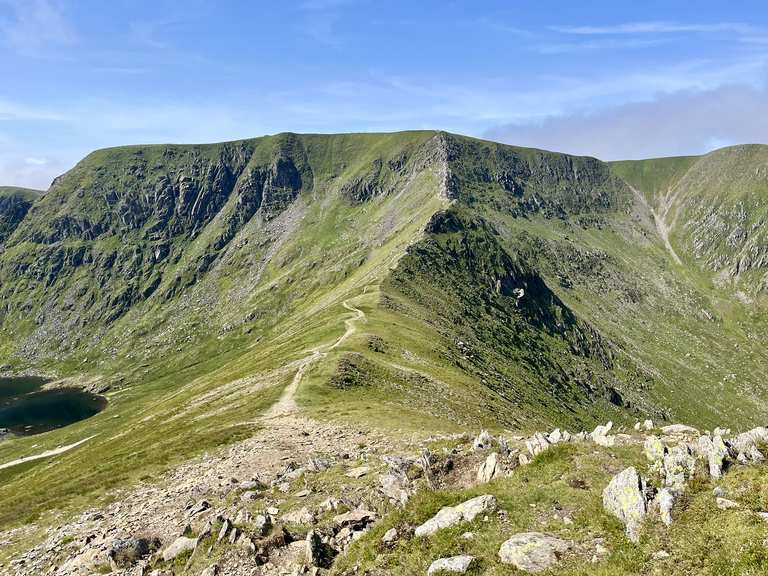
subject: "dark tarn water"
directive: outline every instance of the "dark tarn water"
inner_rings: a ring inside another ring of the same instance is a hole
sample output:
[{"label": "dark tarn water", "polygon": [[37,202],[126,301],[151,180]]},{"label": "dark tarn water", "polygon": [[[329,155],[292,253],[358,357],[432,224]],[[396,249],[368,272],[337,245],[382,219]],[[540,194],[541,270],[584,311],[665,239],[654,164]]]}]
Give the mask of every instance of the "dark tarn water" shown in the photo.
[{"label": "dark tarn water", "polygon": [[104,409],[107,401],[100,396],[74,389],[39,390],[49,379],[37,377],[14,377],[12,378],[0,378],[0,429],[7,429],[16,434],[27,435],[39,433],[65,426],[90,417]]}]

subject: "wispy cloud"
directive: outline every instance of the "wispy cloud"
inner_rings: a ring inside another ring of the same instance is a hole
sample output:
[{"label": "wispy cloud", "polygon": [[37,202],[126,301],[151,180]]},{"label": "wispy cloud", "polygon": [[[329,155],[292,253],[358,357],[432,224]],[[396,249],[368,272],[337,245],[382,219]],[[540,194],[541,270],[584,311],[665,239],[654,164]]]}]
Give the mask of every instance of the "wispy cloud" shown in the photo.
[{"label": "wispy cloud", "polygon": [[529,49],[534,52],[545,55],[551,55],[577,53],[605,51],[612,50],[642,49],[670,43],[670,38],[608,38],[606,39],[594,39],[578,42],[544,42],[530,45]]},{"label": "wispy cloud", "polygon": [[78,38],[76,31],[65,15],[60,6],[52,0],[0,0],[0,6],[5,6],[9,9],[5,18],[0,21],[0,36],[4,43],[16,50],[26,52],[33,52],[52,45],[71,45],[77,42]]},{"label": "wispy cloud", "polygon": [[301,14],[298,28],[301,33],[323,45],[335,48],[341,47],[343,43],[337,29],[337,24],[341,19],[343,11],[360,2],[356,0],[307,0],[298,6],[298,10]]},{"label": "wispy cloud", "polygon": [[659,21],[650,21],[646,22],[633,22],[602,26],[549,26],[550,30],[564,34],[583,35],[615,35],[693,33],[721,33],[726,32],[744,34],[752,33],[757,29],[750,24],[735,22],[705,23],[691,23],[693,24]]},{"label": "wispy cloud", "polygon": [[661,96],[651,101],[603,108],[593,112],[576,112],[554,116],[540,122],[502,125],[486,131],[486,137],[518,145],[529,146],[578,154],[595,156],[605,160],[626,159],[696,154],[704,153],[716,148],[735,143],[768,143],[768,92],[764,88],[734,84],[704,91],[689,90]]}]

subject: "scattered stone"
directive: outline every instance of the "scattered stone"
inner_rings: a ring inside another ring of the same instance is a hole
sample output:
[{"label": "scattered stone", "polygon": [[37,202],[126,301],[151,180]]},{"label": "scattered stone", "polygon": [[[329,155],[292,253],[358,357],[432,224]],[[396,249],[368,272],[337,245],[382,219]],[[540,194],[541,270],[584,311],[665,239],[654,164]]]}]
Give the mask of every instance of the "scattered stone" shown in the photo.
[{"label": "scattered stone", "polygon": [[716,497],[716,504],[719,509],[724,510],[735,508],[740,506],[738,502],[721,497]]},{"label": "scattered stone", "polygon": [[210,508],[210,503],[205,500],[201,500],[189,509],[189,516],[194,516],[199,514],[205,511]]},{"label": "scattered stone", "polygon": [[272,526],[272,522],[270,517],[266,515],[260,514],[255,516],[252,526],[254,531],[256,535],[261,537],[265,536],[270,530]]},{"label": "scattered stone", "polygon": [[682,435],[699,436],[700,434],[699,430],[693,427],[681,424],[673,424],[661,428],[662,433],[666,435]]},{"label": "scattered stone", "polygon": [[159,541],[153,542],[146,538],[129,538],[117,540],[113,543],[108,553],[108,557],[112,563],[119,568],[126,568],[131,566],[148,555],[159,547]]},{"label": "scattered stone", "polygon": [[648,436],[644,443],[644,453],[649,462],[652,464],[652,468],[659,470],[661,468],[666,448],[660,439],[656,436]]},{"label": "scattered stone", "polygon": [[487,483],[501,475],[501,472],[499,462],[499,454],[496,452],[492,452],[486,459],[478,471],[477,476],[477,481],[480,483]]},{"label": "scattered stone", "polygon": [[398,537],[398,531],[394,528],[390,528],[384,535],[382,538],[382,542],[386,545],[392,545],[397,541]]},{"label": "scattered stone", "polygon": [[345,475],[348,477],[356,479],[360,478],[368,474],[371,469],[367,466],[361,466],[356,468],[350,469]]},{"label": "scattered stone", "polygon": [[718,486],[713,489],[713,495],[716,497],[724,497],[726,494],[725,490],[722,487]]},{"label": "scattered stone", "polygon": [[482,450],[490,448],[493,446],[493,438],[487,430],[482,430],[473,442],[473,449],[477,451],[478,450]]},{"label": "scattered stone", "polygon": [[410,486],[410,482],[405,474],[398,474],[391,472],[381,476],[379,482],[380,491],[391,501],[402,506],[406,505],[412,493]]},{"label": "scattered stone", "polygon": [[612,447],[615,443],[615,438],[612,436],[608,436],[608,432],[612,429],[613,423],[609,421],[606,425],[598,425],[590,435],[591,439],[598,445],[606,447]]},{"label": "scattered stone", "polygon": [[181,536],[169,545],[162,553],[162,557],[164,561],[170,561],[187,552],[191,552],[197,547],[197,539]]},{"label": "scattered stone", "polygon": [[353,530],[362,530],[370,524],[374,522],[378,517],[377,513],[372,511],[362,509],[359,509],[335,516],[333,520],[334,524],[340,527],[348,527]]},{"label": "scattered stone", "polygon": [[571,544],[558,538],[535,532],[515,534],[510,539],[503,543],[499,551],[499,557],[502,563],[512,565],[525,572],[536,573],[546,570],[556,563],[561,555],[570,549]]},{"label": "scattered stone", "polygon": [[670,557],[670,555],[667,551],[663,550],[659,550],[661,551],[654,552],[651,557],[655,560],[660,560],[665,559]]},{"label": "scattered stone", "polygon": [[280,512],[279,508],[275,507],[268,507],[266,510],[267,514],[271,515],[272,516],[277,516]]},{"label": "scattered stone", "polygon": [[467,572],[474,560],[474,556],[462,555],[435,560],[428,569],[427,576],[432,576],[441,573],[458,573],[462,574]]},{"label": "scattered stone", "polygon": [[429,536],[444,528],[452,526],[462,522],[472,522],[479,514],[495,510],[497,507],[497,501],[495,497],[491,495],[483,495],[469,500],[454,507],[446,507],[442,509],[432,518],[423,524],[416,528],[415,533],[417,537]]},{"label": "scattered stone", "polygon": [[654,426],[653,421],[649,419],[646,419],[643,424],[643,426],[644,430],[649,431],[653,430]]},{"label": "scattered stone", "polygon": [[628,538],[636,544],[639,540],[639,534],[642,523],[647,513],[647,489],[645,481],[633,466],[614,476],[603,492],[603,505],[606,510],[615,516],[625,525]]},{"label": "scattered stone", "polygon": [[307,534],[306,539],[306,562],[309,566],[313,566],[323,568],[329,568],[335,555],[333,548],[324,543],[319,533],[314,530],[310,530]]},{"label": "scattered stone", "polygon": [[674,497],[671,491],[666,488],[662,488],[657,495],[657,500],[659,507],[659,511],[661,520],[666,526],[670,526],[672,523],[672,517],[671,513],[674,502]]},{"label": "scattered stone", "polygon": [[284,514],[282,518],[284,522],[288,524],[309,525],[314,524],[316,520],[315,514],[306,507],[301,507],[303,508]]},{"label": "scattered stone", "polygon": [[312,491],[308,489],[304,489],[296,493],[296,497],[303,498],[309,496],[312,492]]},{"label": "scattered stone", "polygon": [[526,441],[526,447],[529,453],[533,456],[535,456],[546,450],[550,447],[550,443],[544,435],[539,432],[537,432]]}]

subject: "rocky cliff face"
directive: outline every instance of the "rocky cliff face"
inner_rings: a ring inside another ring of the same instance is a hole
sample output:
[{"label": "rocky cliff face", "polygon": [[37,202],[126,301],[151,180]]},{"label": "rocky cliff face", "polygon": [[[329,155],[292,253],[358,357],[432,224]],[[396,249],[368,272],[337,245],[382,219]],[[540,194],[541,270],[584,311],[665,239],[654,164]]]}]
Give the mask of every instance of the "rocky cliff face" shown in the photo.
[{"label": "rocky cliff face", "polygon": [[2,247],[6,239],[10,236],[25,217],[35,200],[37,200],[41,194],[40,192],[27,189],[8,187],[0,187],[0,248]]}]

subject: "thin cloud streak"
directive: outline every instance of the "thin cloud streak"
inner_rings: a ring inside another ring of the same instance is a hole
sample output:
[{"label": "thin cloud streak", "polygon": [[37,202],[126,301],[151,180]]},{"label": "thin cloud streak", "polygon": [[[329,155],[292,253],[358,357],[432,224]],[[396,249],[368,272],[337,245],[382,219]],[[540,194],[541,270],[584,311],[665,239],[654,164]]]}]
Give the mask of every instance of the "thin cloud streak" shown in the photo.
[{"label": "thin cloud streak", "polygon": [[564,34],[581,35],[623,35],[646,34],[695,33],[719,33],[728,32],[742,34],[754,33],[758,29],[750,24],[735,22],[723,22],[710,24],[702,23],[689,24],[670,22],[632,22],[607,26],[549,26],[550,30]]}]

